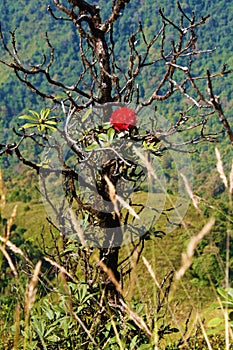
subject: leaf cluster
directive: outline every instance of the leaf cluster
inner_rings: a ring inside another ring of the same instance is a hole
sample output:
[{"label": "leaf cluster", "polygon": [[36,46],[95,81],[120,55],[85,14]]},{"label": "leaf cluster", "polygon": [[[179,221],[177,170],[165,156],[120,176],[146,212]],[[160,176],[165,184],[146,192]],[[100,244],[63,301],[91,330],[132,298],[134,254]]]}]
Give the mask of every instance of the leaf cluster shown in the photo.
[{"label": "leaf cluster", "polygon": [[57,116],[50,116],[51,109],[47,108],[48,109],[42,109],[39,113],[33,110],[29,110],[29,111],[31,115],[27,115],[27,114],[19,116],[19,120],[20,119],[28,120],[29,122],[21,126],[19,130],[22,130],[37,127],[38,131],[42,132],[51,131],[53,132],[56,131],[57,120]]}]

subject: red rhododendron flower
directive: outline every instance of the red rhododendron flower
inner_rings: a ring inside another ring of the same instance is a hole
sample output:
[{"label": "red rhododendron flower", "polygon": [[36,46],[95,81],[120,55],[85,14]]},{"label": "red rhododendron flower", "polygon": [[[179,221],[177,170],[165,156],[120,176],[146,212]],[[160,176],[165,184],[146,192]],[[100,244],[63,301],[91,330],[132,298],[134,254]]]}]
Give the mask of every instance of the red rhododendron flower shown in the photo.
[{"label": "red rhododendron flower", "polygon": [[125,107],[123,107],[116,110],[112,113],[110,118],[110,122],[113,126],[115,130],[119,131],[132,129],[136,124],[137,122],[137,117],[134,111],[129,108]]}]

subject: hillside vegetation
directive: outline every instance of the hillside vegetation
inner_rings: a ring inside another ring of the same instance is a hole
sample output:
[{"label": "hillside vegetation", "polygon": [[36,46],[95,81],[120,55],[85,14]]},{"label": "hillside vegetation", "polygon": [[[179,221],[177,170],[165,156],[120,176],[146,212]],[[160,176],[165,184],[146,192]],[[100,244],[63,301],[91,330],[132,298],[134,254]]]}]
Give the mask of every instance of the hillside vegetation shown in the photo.
[{"label": "hillside vegetation", "polygon": [[[29,2],[23,0],[13,3],[8,0],[0,5],[2,32],[10,39],[8,32],[16,30],[16,37],[20,58],[24,61],[41,63],[43,54],[48,52],[45,36],[47,31],[51,43],[55,49],[55,63],[53,69],[54,77],[60,77],[68,83],[73,83],[81,71],[81,62],[77,61],[79,46],[77,34],[72,26],[64,21],[57,21],[52,18],[47,10],[48,5],[54,8],[52,0],[45,3],[41,0],[37,1],[33,0]],[[232,21],[233,5],[231,1],[192,1],[188,2],[182,1],[181,5],[190,16],[193,10],[199,17],[211,14],[205,26],[200,28],[198,35],[198,44],[201,50],[216,49],[212,54],[207,53],[198,58],[196,66],[196,74],[202,74],[208,67],[212,73],[220,70],[224,63],[231,67],[233,63],[232,54],[233,44],[231,39],[233,30]],[[160,29],[162,24],[162,19],[159,15],[158,11],[160,7],[165,9],[167,17],[173,19],[178,18],[179,12],[175,2],[163,1],[158,2],[137,0],[127,6],[124,13],[124,17],[117,21],[113,37],[117,54],[123,69],[127,57],[128,45],[128,36],[137,31],[139,20],[142,24],[145,34],[148,39]],[[36,109],[37,104],[43,105],[43,101],[39,100],[15,79],[12,73],[4,67],[0,65],[0,101],[2,130],[7,130],[12,121],[26,108]],[[217,85],[217,93],[223,98],[224,106],[230,110],[232,106],[232,77],[228,77]],[[150,85],[159,78],[162,67],[157,63],[146,75],[142,75],[139,82],[142,93],[150,89]],[[180,112],[179,100],[175,100],[171,99],[170,103],[160,103],[159,110],[164,115]],[[111,2],[98,1],[101,10],[101,14],[105,19],[111,7]],[[44,81],[39,82],[46,89]],[[6,131],[1,137],[7,137]],[[155,58],[157,53],[153,52]]]},{"label": "hillside vegetation", "polygon": [[[167,152],[158,156],[158,167],[162,169],[167,192],[165,207],[161,212],[156,208],[159,219],[138,245],[124,246],[120,253],[120,266],[124,299],[128,306],[126,316],[122,319],[121,306],[115,307],[114,301],[108,305],[104,303],[105,291],[101,284],[97,249],[92,247],[82,251],[78,239],[62,236],[60,228],[53,223],[46,210],[36,172],[19,162],[17,158],[9,153],[1,157],[0,192],[1,204],[0,227],[2,235],[0,258],[0,350],[60,349],[153,350],[157,336],[163,350],[177,350],[181,348],[189,350],[230,349],[229,338],[225,325],[229,326],[230,338],[233,345],[232,328],[233,295],[231,288],[229,295],[225,295],[226,274],[232,288],[233,262],[231,245],[232,221],[232,193],[233,183],[232,146],[221,126],[221,122],[210,117],[205,127],[214,133],[215,142],[190,145],[190,163],[183,164],[193,176],[193,189],[185,181],[180,184],[175,161]],[[55,51],[55,60],[51,70],[52,77],[73,85],[83,70],[82,62],[78,59],[79,47],[78,34],[70,22],[54,20],[47,9],[48,5],[54,9],[53,0],[19,0],[15,2],[8,0],[0,2],[1,29],[8,45],[11,39],[10,31],[15,33],[19,56],[23,62],[40,64],[49,51],[45,32]],[[190,16],[195,12],[197,17],[211,14],[205,25],[197,30],[199,50],[212,50],[197,57],[193,65],[195,76],[204,75],[207,68],[213,73],[221,72],[223,65],[233,68],[233,1],[197,1],[180,1],[184,11]],[[143,0],[136,0],[129,3],[114,27],[113,37],[120,70],[125,71],[129,50],[128,38],[142,25],[145,37],[149,40],[161,27],[163,22],[158,10],[162,7],[168,18],[178,21],[179,13],[176,2]],[[0,145],[6,142],[13,143],[17,137],[12,129],[23,121],[17,118],[24,112],[30,110],[40,111],[53,105],[32,93],[18,81],[12,71],[0,64]],[[224,77],[214,80],[214,91],[219,95],[229,123],[233,125],[232,109],[233,105],[232,74]],[[175,93],[168,101],[156,102],[157,110],[168,122],[178,120],[185,101]],[[145,96],[160,79],[164,68],[158,61],[137,79],[141,96]],[[154,178],[156,191],[152,195],[152,204],[147,202],[149,189],[142,183],[136,194],[137,202],[157,206],[162,192],[158,178]],[[24,157],[40,163],[40,141],[32,147],[28,138],[21,147]],[[179,214],[180,204],[175,203],[180,189],[183,204],[190,201],[185,217],[177,223],[171,213]],[[113,2],[100,0],[98,4],[103,19],[107,18]],[[50,91],[47,82],[39,77],[32,77],[41,91]],[[182,259],[185,255],[189,264],[180,280],[175,273],[186,264]],[[8,54],[0,47],[1,59],[9,62]],[[195,248],[188,257],[193,237],[197,238]],[[172,30],[166,34],[170,42],[175,38]],[[84,264],[94,266],[92,271],[83,270]],[[154,47],[150,59],[156,59],[158,53]],[[54,94],[65,96],[65,92],[55,88]],[[143,51],[143,46],[139,39],[137,49]],[[216,145],[220,153],[221,160],[217,159]],[[221,298],[228,302],[226,310]],[[56,187],[62,185],[58,182],[51,184]],[[190,135],[195,135],[195,131],[190,130]],[[125,262],[127,254],[131,258]]]},{"label": "hillside vegetation", "polygon": [[[51,69],[54,78],[63,80],[69,84],[74,84],[82,69],[81,63],[78,59],[79,44],[77,34],[73,26],[65,21],[57,21],[53,19],[47,10],[48,5],[54,8],[52,0],[45,4],[42,0],[29,2],[22,0],[13,4],[10,0],[0,4],[1,22],[2,30],[8,42],[11,40],[9,32],[15,31],[19,55],[22,61],[40,64],[43,59],[42,54],[48,54],[48,48],[45,35],[46,31],[50,41],[55,50],[55,61]],[[202,50],[215,50],[211,53],[206,53],[199,56],[194,63],[194,71],[197,76],[203,74],[208,67],[212,73],[220,71],[225,63],[230,69],[233,65],[232,52],[232,21],[233,5],[231,1],[192,1],[188,2],[182,1],[181,5],[190,16],[193,10],[199,17],[210,14],[206,24],[197,31],[198,39],[198,46]],[[137,0],[127,5],[123,17],[118,19],[113,35],[119,66],[124,71],[129,50],[128,37],[138,30],[139,21],[142,23],[146,37],[150,39],[162,26],[162,19],[158,12],[160,7],[165,9],[166,16],[173,20],[180,16],[175,2],[164,1],[160,2],[142,1]],[[19,123],[18,117],[22,112],[30,109],[37,110],[49,105],[30,91],[16,79],[12,71],[0,64],[0,117],[1,137],[0,142],[13,141],[12,132],[12,127]],[[219,95],[223,104],[223,108],[230,123],[233,122],[231,114],[233,97],[232,92],[232,75],[228,75],[223,79],[215,80],[214,85],[215,93]],[[180,99],[180,95],[175,94],[166,102],[157,102],[156,106],[159,113],[168,120],[178,120],[185,101]],[[151,86],[160,81],[163,70],[163,66],[158,62],[139,76],[140,95],[150,92]],[[202,159],[208,158],[208,162],[213,166],[214,160],[213,144],[198,146],[198,152],[201,156],[194,157],[194,161],[198,163],[198,174],[203,174],[204,181],[208,173],[207,164]],[[228,163],[227,155],[229,148],[229,141],[219,133],[217,137],[223,144],[222,158]],[[214,132],[221,129],[220,122],[210,119],[206,125],[207,130]],[[105,19],[111,7],[111,2],[106,3],[100,1],[101,14]],[[47,82],[37,78],[37,85],[42,87],[42,91],[48,91]],[[5,157],[1,164],[7,166],[15,161]],[[155,59],[158,54],[155,49],[151,55],[151,60]],[[2,49],[0,54],[9,61]],[[59,89],[58,96],[64,93]],[[141,45],[139,41],[138,46],[139,52]],[[169,39],[173,39],[172,31]]]}]

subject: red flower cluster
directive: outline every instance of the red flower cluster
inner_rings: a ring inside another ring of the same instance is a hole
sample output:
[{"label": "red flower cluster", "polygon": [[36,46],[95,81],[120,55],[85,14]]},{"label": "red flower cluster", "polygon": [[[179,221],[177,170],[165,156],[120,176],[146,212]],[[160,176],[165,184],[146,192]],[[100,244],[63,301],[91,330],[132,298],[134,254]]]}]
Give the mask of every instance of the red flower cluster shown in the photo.
[{"label": "red flower cluster", "polygon": [[110,118],[110,122],[113,126],[115,130],[119,131],[132,129],[136,124],[137,122],[137,117],[133,110],[130,109],[126,107],[123,107],[118,109],[113,112]]}]

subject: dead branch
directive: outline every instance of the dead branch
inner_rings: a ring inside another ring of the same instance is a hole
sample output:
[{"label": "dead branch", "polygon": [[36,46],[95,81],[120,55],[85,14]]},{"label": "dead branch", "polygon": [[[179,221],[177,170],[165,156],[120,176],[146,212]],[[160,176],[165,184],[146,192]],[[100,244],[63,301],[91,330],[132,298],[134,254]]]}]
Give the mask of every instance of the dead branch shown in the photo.
[{"label": "dead branch", "polygon": [[218,97],[214,95],[213,89],[210,72],[211,71],[207,70],[208,84],[208,90],[210,98],[210,102],[213,106],[219,118],[219,119],[222,123],[227,133],[232,145],[233,145],[233,132],[230,126],[228,121],[223,112],[221,104]]}]

